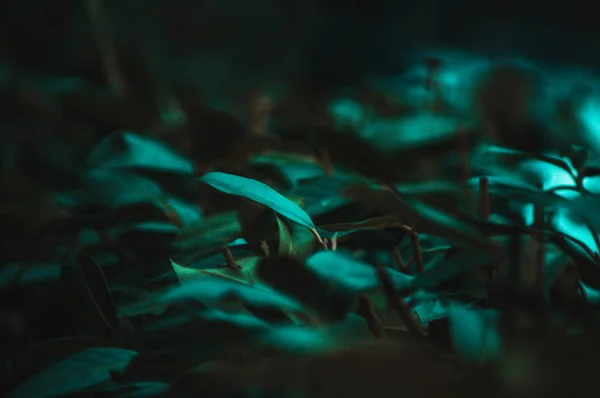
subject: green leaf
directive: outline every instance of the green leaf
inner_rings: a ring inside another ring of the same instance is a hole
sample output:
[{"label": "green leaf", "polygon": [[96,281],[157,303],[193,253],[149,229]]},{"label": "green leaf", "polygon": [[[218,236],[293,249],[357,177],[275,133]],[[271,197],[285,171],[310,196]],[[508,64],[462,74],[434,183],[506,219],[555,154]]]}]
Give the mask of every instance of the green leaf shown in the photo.
[{"label": "green leaf", "polygon": [[164,143],[147,136],[138,135],[132,132],[117,132],[107,137],[97,145],[88,157],[87,161],[88,165],[94,167],[122,169],[136,167],[174,171],[179,173],[192,174],[194,168],[191,161],[183,157],[170,148]]},{"label": "green leaf", "polygon": [[261,182],[247,178],[220,172],[209,172],[199,180],[222,192],[233,195],[241,196],[266,206],[290,220],[314,231],[316,231],[315,225],[308,214],[290,200],[277,192],[267,185]]},{"label": "green leaf", "polygon": [[[359,292],[378,287],[380,283],[374,266],[355,259],[349,255],[338,251],[322,251],[315,254],[309,258],[306,264],[307,268],[311,270],[324,279],[341,284],[354,291]],[[390,275],[394,283],[396,288],[401,289],[408,286],[414,278],[389,269]]]},{"label": "green leaf", "polygon": [[124,312],[129,313],[142,313],[145,308],[155,308],[159,306],[167,306],[174,303],[183,303],[191,300],[200,302],[209,306],[218,306],[226,299],[235,298],[259,308],[269,308],[296,311],[302,309],[297,303],[285,296],[262,285],[250,285],[227,279],[214,275],[203,273],[203,278],[188,278],[181,281],[178,285],[167,288],[155,294],[150,300],[133,305]]},{"label": "green leaf", "polygon": [[204,277],[216,277],[247,284],[252,283],[254,280],[255,269],[261,257],[254,256],[236,260],[236,265],[240,268],[237,268],[226,266],[218,268],[198,269],[182,266],[171,260],[171,265],[179,280],[184,281],[196,279]]},{"label": "green leaf", "polygon": [[395,216],[381,216],[379,217],[375,217],[355,222],[332,224],[324,225],[320,225],[320,228],[330,232],[337,232],[357,230],[363,229],[384,228],[397,226],[401,226],[404,224],[399,221],[399,217]]},{"label": "green leaf", "polygon": [[291,231],[288,227],[280,218],[276,216],[278,226],[279,234],[279,245],[278,249],[279,255],[288,255],[292,253],[294,248]]},{"label": "green leaf", "polygon": [[437,285],[455,276],[468,271],[473,268],[480,267],[490,263],[495,258],[489,254],[481,250],[473,249],[464,249],[456,253],[452,253],[444,256],[444,259],[425,271],[425,272],[415,277],[410,286],[410,291],[415,291],[425,289],[431,289]]},{"label": "green leaf", "polygon": [[213,249],[233,240],[241,235],[242,229],[236,212],[228,212],[217,214],[197,222],[185,227],[181,230],[173,243],[174,247],[184,250],[190,250]]},{"label": "green leaf", "polygon": [[565,161],[559,158],[545,155],[539,153],[531,152],[522,152],[517,150],[506,148],[494,146],[490,146],[486,148],[486,152],[490,154],[500,155],[506,157],[511,157],[517,160],[536,160],[544,162],[558,167],[570,174],[574,173],[573,172],[572,167]]},{"label": "green leaf", "polygon": [[9,398],[39,398],[63,396],[81,391],[90,387],[104,383],[111,380],[111,371],[123,371],[127,366],[130,360],[136,356],[138,352],[117,348],[88,348],[60,361],[54,363],[44,370],[36,374],[18,386],[10,393]]},{"label": "green leaf", "polygon": [[490,313],[466,307],[462,305],[453,303],[448,309],[450,324],[450,332],[455,348],[460,355],[467,360],[478,361],[484,360],[499,354],[501,344],[500,335],[493,318]]},{"label": "green leaf", "polygon": [[377,189],[364,185],[356,185],[346,189],[344,193],[347,197],[364,204],[376,211],[400,217],[404,221],[409,221],[413,223],[417,232],[444,238],[452,242],[459,244],[479,247],[487,251],[496,252],[497,248],[475,228],[462,220],[428,205],[414,201],[409,202],[390,190]]},{"label": "green leaf", "polygon": [[304,260],[310,256],[313,252],[315,248],[316,242],[316,237],[314,233],[310,230],[300,225],[292,222],[290,226],[293,245],[292,255],[296,257],[301,260]]}]

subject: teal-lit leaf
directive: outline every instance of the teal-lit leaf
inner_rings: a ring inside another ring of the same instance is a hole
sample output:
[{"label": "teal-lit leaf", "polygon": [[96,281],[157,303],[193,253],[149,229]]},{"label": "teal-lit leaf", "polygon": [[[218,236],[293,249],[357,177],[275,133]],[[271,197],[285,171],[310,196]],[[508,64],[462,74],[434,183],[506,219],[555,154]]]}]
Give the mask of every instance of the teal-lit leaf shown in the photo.
[{"label": "teal-lit leaf", "polygon": [[197,269],[180,265],[171,260],[171,264],[175,273],[180,281],[186,281],[201,278],[206,276],[211,277],[217,277],[237,282],[246,283],[254,283],[254,277],[255,269],[261,257],[254,256],[236,260],[237,267],[228,266],[217,268]]},{"label": "teal-lit leaf", "polygon": [[403,225],[396,216],[382,216],[380,217],[375,217],[368,219],[356,222],[350,223],[330,224],[326,225],[321,225],[320,228],[330,232],[337,232],[357,230],[363,229],[382,228],[392,227],[397,226],[401,226]]},{"label": "teal-lit leaf", "polygon": [[348,203],[349,199],[340,195],[342,189],[350,183],[358,181],[356,177],[342,176],[336,174],[332,177],[320,176],[319,177],[307,178],[300,180],[295,188],[291,190],[288,194],[302,197],[304,201],[304,210],[313,217],[321,215],[340,207]]},{"label": "teal-lit leaf", "polygon": [[266,347],[273,348],[287,352],[297,353],[305,355],[309,353],[322,353],[341,348],[353,343],[370,339],[371,335],[364,319],[356,315],[349,314],[345,320],[337,324],[327,325],[317,328],[311,327],[304,325],[289,325],[285,324],[274,327],[266,334],[260,343]]},{"label": "teal-lit leaf", "polygon": [[447,308],[442,304],[440,300],[430,300],[421,302],[415,306],[413,310],[418,316],[420,321],[423,326],[427,326],[431,322],[439,319],[446,318],[448,315]]},{"label": "teal-lit leaf", "polygon": [[[310,257],[307,261],[306,266],[322,278],[328,280],[344,285],[357,292],[366,290],[378,287],[380,283],[374,266],[355,259],[349,255],[338,251],[321,251]],[[395,271],[389,270],[390,275],[397,289],[405,288],[412,282],[413,278]]]},{"label": "teal-lit leaf", "polygon": [[279,247],[278,251],[280,255],[288,255],[292,253],[294,248],[292,238],[291,232],[288,226],[278,217],[276,217],[279,233]]},{"label": "teal-lit leaf", "polygon": [[115,207],[140,203],[153,203],[159,198],[164,196],[161,188],[157,183],[142,175],[128,171],[109,169],[93,169],[85,171],[82,175],[82,182],[79,188],[72,192],[66,192],[60,196],[61,202],[68,205],[106,205]]},{"label": "teal-lit leaf", "polygon": [[494,146],[490,146],[486,148],[486,152],[490,154],[499,155],[505,157],[510,157],[521,161],[536,160],[558,167],[568,173],[573,173],[573,169],[567,161],[554,156],[531,152],[522,152],[517,150]]},{"label": "teal-lit leaf", "polygon": [[238,238],[242,231],[242,227],[240,223],[236,212],[226,212],[209,217],[187,226],[181,230],[172,245],[179,249],[189,250],[214,249],[220,247],[224,244]]},{"label": "teal-lit leaf", "polygon": [[303,260],[309,257],[312,253],[315,248],[316,242],[316,238],[314,233],[310,230],[300,225],[292,222],[290,226],[293,246],[292,249],[292,254],[299,259]]},{"label": "teal-lit leaf", "polygon": [[[493,197],[501,197],[513,201],[538,204],[548,207],[564,207],[568,205],[569,200],[553,191],[544,191],[537,187],[516,181],[511,177],[504,178],[502,177],[488,177],[489,183],[489,194]],[[478,184],[478,181],[472,181],[473,185]]]},{"label": "teal-lit leaf", "polygon": [[88,165],[95,168],[124,168],[139,167],[172,171],[188,174],[193,173],[194,167],[191,161],[186,159],[167,146],[166,144],[147,136],[143,136],[130,132],[118,132],[108,137],[99,144],[96,147],[88,157]]},{"label": "teal-lit leaf", "polygon": [[455,253],[449,253],[445,255],[443,260],[436,262],[432,267],[427,268],[425,272],[415,277],[410,286],[410,290],[430,289],[443,282],[453,277],[477,267],[480,267],[490,263],[495,258],[491,255],[483,251],[474,249],[465,249]]},{"label": "teal-lit leaf", "polygon": [[225,193],[244,197],[273,209],[276,212],[292,221],[312,230],[316,230],[314,224],[310,217],[300,208],[284,196],[280,194],[264,183],[254,180],[230,174],[219,172],[210,172],[203,176],[200,181],[208,184],[218,190]]},{"label": "teal-lit leaf", "polygon": [[203,278],[193,278],[185,279],[177,285],[165,289],[153,295],[150,300],[132,305],[127,308],[122,308],[124,314],[141,313],[148,308],[166,307],[170,304],[192,301],[200,302],[206,305],[219,307],[223,300],[235,298],[259,308],[269,308],[296,311],[301,308],[298,304],[289,298],[262,285],[249,285],[220,277],[216,275],[203,275]]},{"label": "teal-lit leaf", "polygon": [[448,308],[448,312],[450,323],[450,332],[454,346],[458,353],[464,358],[468,360],[477,361],[486,360],[500,353],[501,345],[500,335],[495,321],[494,314],[452,303]]},{"label": "teal-lit leaf", "polygon": [[10,398],[39,398],[63,396],[81,391],[91,387],[111,380],[111,371],[121,371],[126,368],[130,360],[138,354],[134,351],[115,348],[90,348],[79,352],[65,359],[54,363],[42,371],[36,374],[23,383],[17,386],[10,394]]}]

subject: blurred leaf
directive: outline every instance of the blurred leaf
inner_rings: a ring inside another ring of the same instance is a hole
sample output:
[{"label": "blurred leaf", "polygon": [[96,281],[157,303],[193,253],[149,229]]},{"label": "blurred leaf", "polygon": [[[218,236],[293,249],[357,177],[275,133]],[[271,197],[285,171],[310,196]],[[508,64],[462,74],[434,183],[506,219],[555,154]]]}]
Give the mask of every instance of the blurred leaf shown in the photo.
[{"label": "blurred leaf", "polygon": [[344,192],[347,197],[365,204],[374,210],[386,214],[395,215],[405,222],[414,223],[417,232],[445,238],[454,243],[479,247],[488,251],[497,251],[488,239],[481,237],[480,232],[461,220],[427,205],[420,203],[411,204],[389,190],[376,189],[361,185],[346,188]]},{"label": "blurred leaf", "polygon": [[82,176],[82,182],[77,190],[61,194],[61,201],[70,205],[101,206],[119,207],[121,206],[134,205],[140,203],[154,203],[158,199],[164,197],[161,187],[153,181],[146,177],[128,170],[122,170],[106,168],[85,170]]},{"label": "blurred leaf", "polygon": [[448,309],[448,313],[450,321],[450,331],[455,348],[460,355],[467,360],[478,361],[489,359],[500,353],[500,337],[499,332],[494,324],[493,318],[488,314],[453,302]]},{"label": "blurred leaf", "polygon": [[494,154],[511,158],[518,160],[529,160],[533,159],[545,162],[551,164],[560,168],[567,172],[567,173],[572,174],[572,167],[565,161],[561,159],[556,157],[548,156],[538,153],[532,152],[522,152],[517,150],[499,147],[491,146],[486,149],[486,153]]},{"label": "blurred leaf", "polygon": [[402,242],[405,237],[410,233],[411,229],[402,223],[397,216],[381,216],[353,223],[348,223],[324,225],[320,227],[324,236],[337,241],[338,246],[366,249],[391,249]]},{"label": "blurred leaf", "polygon": [[294,249],[294,247],[290,230],[280,218],[276,217],[278,225],[279,231],[279,249],[278,251],[279,255],[288,255],[292,253]]},{"label": "blurred leaf", "polygon": [[229,265],[219,268],[197,269],[181,266],[171,260],[171,264],[175,273],[180,281],[191,280],[205,276],[222,278],[233,281],[243,283],[253,283],[254,279],[253,279],[255,268],[260,260],[260,257],[250,257],[234,261],[236,262],[236,268]]},{"label": "blurred leaf", "polygon": [[322,325],[318,328],[302,325],[288,325],[286,324],[278,325],[266,333],[259,343],[262,346],[273,348],[286,353],[296,353],[302,355],[306,355],[312,353],[320,353],[333,352],[354,343],[371,338],[366,322],[361,318],[355,315],[350,314],[345,320],[339,323],[331,325]]},{"label": "blurred leaf", "polygon": [[265,163],[266,160],[272,163],[282,160],[287,160],[292,159],[310,163],[314,163],[315,159],[312,155],[310,148],[302,142],[287,139],[275,136],[267,136],[247,135],[249,136],[240,137],[230,149],[228,156],[232,162],[245,162],[251,160],[256,163]]},{"label": "blurred leaf", "polygon": [[539,204],[545,207],[564,207],[568,206],[569,200],[552,192],[543,191],[538,187],[532,185],[520,184],[515,181],[511,181],[504,178],[496,177],[488,177],[489,183],[489,193],[491,197],[502,197],[514,202],[519,201],[519,202]]},{"label": "blurred leaf", "polygon": [[316,244],[316,238],[314,233],[310,230],[301,225],[295,223],[291,223],[290,227],[293,246],[292,249],[292,254],[301,260],[308,258],[313,252],[315,248]]},{"label": "blurred leaf", "polygon": [[200,302],[206,305],[218,307],[224,300],[235,299],[258,307],[290,310],[295,311],[300,310],[300,306],[292,300],[285,296],[270,289],[265,286],[249,285],[231,280],[227,280],[215,275],[207,275],[201,278],[184,279],[177,285],[162,290],[154,294],[149,301],[137,303],[123,309],[124,313],[130,314],[139,313],[162,306],[163,308],[173,303]]},{"label": "blurred leaf", "polygon": [[165,144],[149,137],[136,134],[132,132],[118,132],[112,134],[99,143],[90,154],[87,161],[88,167],[95,168],[115,168],[120,169],[136,167],[140,167],[173,171],[186,174],[192,174],[194,168],[191,162],[175,152]]},{"label": "blurred leaf", "polygon": [[206,250],[221,246],[226,243],[240,236],[242,229],[236,212],[228,212],[214,215],[185,227],[181,230],[173,243],[174,247],[182,249],[195,250]]},{"label": "blurred leaf", "polygon": [[483,251],[474,249],[459,249],[457,250],[452,250],[445,255],[443,260],[425,270],[425,272],[415,277],[410,286],[411,291],[422,290],[428,290],[433,288],[437,285],[455,276],[468,271],[473,268],[477,267],[481,267],[488,264],[495,259],[493,256]]},{"label": "blurred leaf", "polygon": [[397,216],[382,216],[380,217],[376,217],[364,220],[358,222],[337,224],[321,225],[320,228],[331,232],[335,232],[356,230],[365,229],[380,228],[384,228],[396,226],[402,226],[404,225]]},{"label": "blurred leaf", "polygon": [[125,369],[131,359],[138,354],[133,351],[115,348],[88,348],[64,359],[54,363],[15,388],[10,394],[10,398],[29,398],[61,396],[78,392],[90,387],[104,383],[111,379],[111,372]]},{"label": "blurred leaf", "polygon": [[[340,284],[357,293],[370,289],[378,288],[380,282],[377,276],[375,267],[370,264],[352,258],[349,254],[338,251],[322,251],[315,254],[308,259],[306,263],[306,267],[325,280]],[[396,288],[401,288],[410,284],[413,278],[395,271],[389,270],[391,278],[394,283]]]}]

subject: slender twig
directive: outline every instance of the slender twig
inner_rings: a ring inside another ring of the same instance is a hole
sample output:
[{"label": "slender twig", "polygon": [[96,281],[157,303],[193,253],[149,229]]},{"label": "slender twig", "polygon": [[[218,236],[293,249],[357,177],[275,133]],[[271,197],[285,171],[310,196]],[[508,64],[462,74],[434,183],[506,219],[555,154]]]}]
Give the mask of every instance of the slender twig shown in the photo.
[{"label": "slender twig", "polygon": [[411,235],[411,241],[415,259],[416,263],[416,271],[418,275],[424,272],[424,265],[423,254],[421,249],[419,235],[414,231]]},{"label": "slender twig", "polygon": [[230,248],[228,246],[224,246],[223,251],[227,266],[228,267],[232,269],[239,270],[240,268],[237,264],[233,255],[231,252]]},{"label": "slender twig", "polygon": [[331,251],[336,251],[337,249],[337,240],[338,234],[339,233],[335,232],[332,237],[331,242]]},{"label": "slender twig", "polygon": [[329,248],[327,244],[323,238],[320,235],[316,229],[310,229],[311,232],[319,244],[324,250],[328,250]]},{"label": "slender twig", "polygon": [[398,269],[400,272],[405,273],[407,270],[407,264],[405,264],[399,251],[397,247],[392,248],[392,254],[393,256]]},{"label": "slender twig", "polygon": [[387,337],[383,324],[380,319],[377,315],[374,309],[373,305],[371,301],[368,297],[364,296],[360,296],[358,305],[357,314],[365,319],[370,332],[374,335],[373,336],[379,339],[383,339]]}]

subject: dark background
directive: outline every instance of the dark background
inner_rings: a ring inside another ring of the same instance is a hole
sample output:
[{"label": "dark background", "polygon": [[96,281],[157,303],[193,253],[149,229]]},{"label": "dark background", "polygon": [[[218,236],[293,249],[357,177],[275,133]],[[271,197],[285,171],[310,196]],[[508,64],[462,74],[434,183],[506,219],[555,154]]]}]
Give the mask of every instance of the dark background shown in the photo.
[{"label": "dark background", "polygon": [[[545,62],[580,65],[592,68],[600,67],[600,33],[594,2],[573,1],[567,2],[518,1],[430,0],[421,1],[365,0],[216,0],[212,1],[184,0],[104,0],[125,54],[142,42],[160,48],[163,55],[183,54],[195,51],[222,52],[235,59],[236,63],[269,70],[272,65],[305,63],[303,73],[309,76],[324,79],[370,73],[396,73],[402,69],[415,51],[428,46],[450,46],[496,55],[521,55]],[[62,74],[100,74],[98,58],[84,7],[85,0],[4,0],[0,5],[0,55],[23,68]],[[267,60],[255,65],[256,59]]]}]

